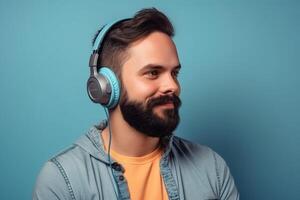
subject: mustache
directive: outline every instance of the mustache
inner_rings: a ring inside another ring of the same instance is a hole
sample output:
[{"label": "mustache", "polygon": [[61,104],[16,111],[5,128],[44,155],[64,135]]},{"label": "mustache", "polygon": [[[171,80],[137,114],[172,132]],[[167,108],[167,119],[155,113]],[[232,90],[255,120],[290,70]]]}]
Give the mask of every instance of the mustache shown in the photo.
[{"label": "mustache", "polygon": [[168,103],[173,103],[175,108],[179,108],[181,106],[181,102],[180,98],[176,95],[164,95],[166,96],[161,96],[156,98],[150,99],[148,103],[147,102],[147,107],[152,108],[158,105],[162,105]]}]

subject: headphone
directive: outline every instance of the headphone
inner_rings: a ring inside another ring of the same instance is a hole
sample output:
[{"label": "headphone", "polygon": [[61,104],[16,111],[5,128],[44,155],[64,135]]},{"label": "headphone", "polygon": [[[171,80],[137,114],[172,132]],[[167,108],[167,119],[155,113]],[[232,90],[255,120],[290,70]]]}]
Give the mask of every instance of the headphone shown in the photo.
[{"label": "headphone", "polygon": [[93,47],[93,51],[90,57],[89,63],[90,71],[90,76],[87,82],[87,92],[90,99],[95,103],[99,103],[106,108],[111,109],[115,107],[119,101],[120,95],[120,84],[118,79],[114,72],[108,67],[102,66],[98,67],[98,60],[100,53],[101,48],[105,37],[114,25],[118,23],[129,19],[121,19],[123,20],[118,20],[111,23],[105,25],[100,31],[95,40]]}]

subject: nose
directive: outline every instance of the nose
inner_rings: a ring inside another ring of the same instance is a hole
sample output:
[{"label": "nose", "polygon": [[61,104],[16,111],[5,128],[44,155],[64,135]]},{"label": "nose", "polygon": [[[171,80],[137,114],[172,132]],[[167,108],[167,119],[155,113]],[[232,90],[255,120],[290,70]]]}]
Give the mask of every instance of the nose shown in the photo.
[{"label": "nose", "polygon": [[180,92],[180,85],[176,77],[175,77],[171,75],[167,75],[163,77],[161,86],[160,91],[163,95],[177,94],[176,95],[178,96]]}]

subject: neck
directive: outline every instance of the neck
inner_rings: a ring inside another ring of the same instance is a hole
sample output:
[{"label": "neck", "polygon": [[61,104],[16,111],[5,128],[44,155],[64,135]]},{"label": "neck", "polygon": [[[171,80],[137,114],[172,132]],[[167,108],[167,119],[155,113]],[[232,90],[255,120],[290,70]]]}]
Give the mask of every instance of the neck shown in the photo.
[{"label": "neck", "polygon": [[[150,137],[138,131],[132,127],[124,120],[120,110],[119,105],[115,110],[110,113],[110,122],[112,138],[111,143],[111,148],[116,152],[126,156],[137,157],[145,155],[150,153],[158,147],[160,139],[155,137]],[[106,148],[108,147],[109,139],[109,130],[107,126],[102,133],[102,137]]]}]

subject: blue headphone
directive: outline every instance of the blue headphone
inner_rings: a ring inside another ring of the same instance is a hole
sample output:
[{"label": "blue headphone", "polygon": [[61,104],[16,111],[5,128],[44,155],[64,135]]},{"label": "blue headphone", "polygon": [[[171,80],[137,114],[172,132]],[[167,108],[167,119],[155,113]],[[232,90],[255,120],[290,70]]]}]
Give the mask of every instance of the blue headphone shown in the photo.
[{"label": "blue headphone", "polygon": [[105,107],[109,109],[114,108],[118,103],[120,96],[120,84],[117,77],[113,71],[109,68],[105,66],[98,67],[97,64],[100,53],[101,46],[106,35],[111,29],[114,25],[118,23],[128,19],[121,19],[123,20],[118,20],[108,24],[104,26],[100,32],[95,40],[93,47],[93,51],[90,57],[89,63],[90,71],[90,76],[87,82],[87,90],[89,98],[95,103],[98,103]]}]

